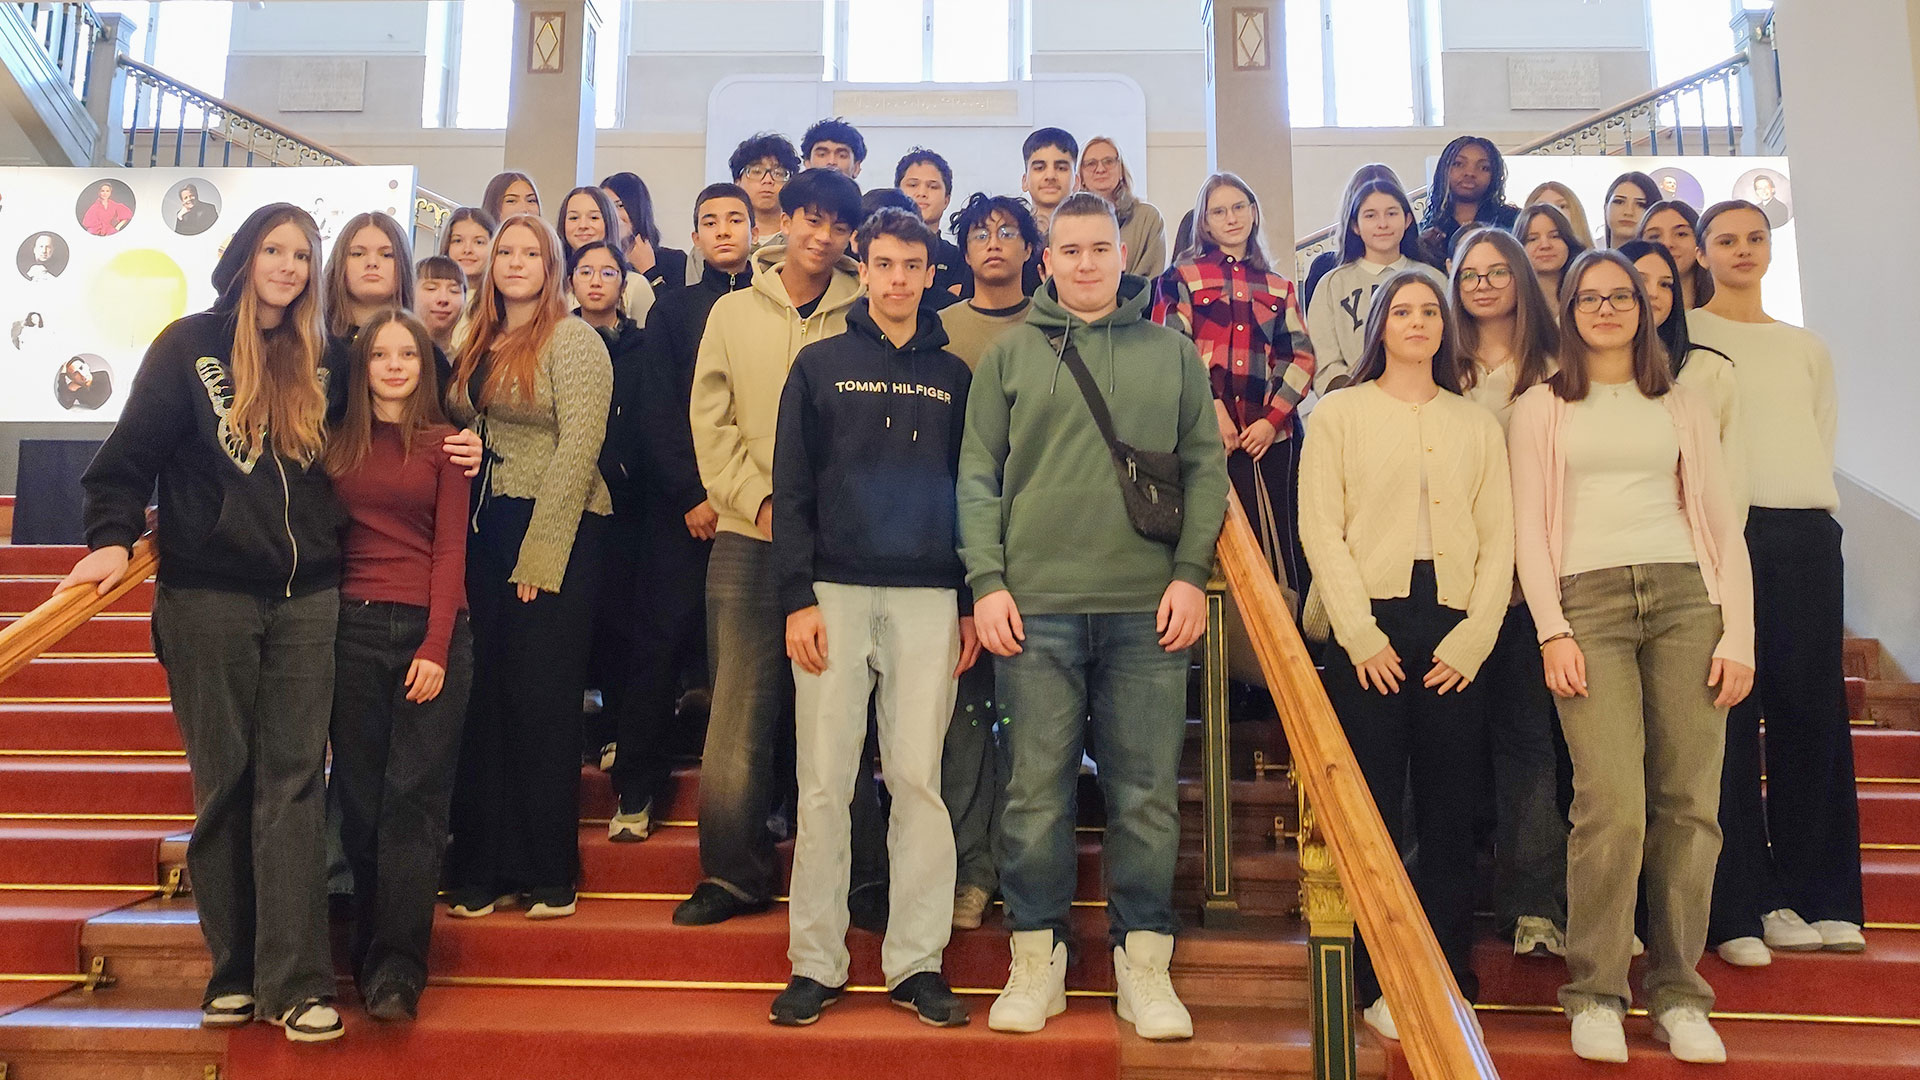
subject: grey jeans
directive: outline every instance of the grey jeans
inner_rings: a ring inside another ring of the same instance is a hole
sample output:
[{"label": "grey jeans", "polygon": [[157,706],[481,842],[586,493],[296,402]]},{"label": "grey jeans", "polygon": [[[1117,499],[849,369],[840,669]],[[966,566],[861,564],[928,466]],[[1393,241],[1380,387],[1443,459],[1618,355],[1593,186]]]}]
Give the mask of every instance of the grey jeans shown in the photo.
[{"label": "grey jeans", "polygon": [[975,665],[959,677],[956,703],[943,750],[941,793],[951,819],[957,857],[956,887],[977,886],[991,897],[999,885],[993,839],[1005,793],[1002,751],[996,734],[998,710],[994,686],[993,656],[982,650]]},{"label": "grey jeans", "polygon": [[173,706],[192,774],[196,821],[187,856],[201,926],[214,964],[202,1003],[224,995],[251,994],[262,1015],[275,1016],[310,998],[332,998],[334,987],[327,926],[323,774],[333,688],[339,595],[334,588],[291,599],[270,599],[221,590],[176,588],[161,584],[156,591],[152,621],[156,654],[166,669]]},{"label": "grey jeans", "polygon": [[1561,578],[1562,607],[1585,658],[1589,695],[1557,702],[1575,774],[1568,861],[1567,962],[1571,978],[1558,995],[1569,1015],[1595,1005],[1624,1010],[1631,998],[1628,976],[1637,886],[1644,877],[1648,913],[1647,966],[1642,985],[1654,1015],[1683,1004],[1710,1011],[1714,992],[1696,970],[1704,950],[1714,870],[1723,837],[1717,818],[1726,711],[1714,705],[1715,690],[1706,685],[1714,651],[1723,631],[1720,609],[1708,600],[1700,570],[1695,564],[1661,563],[1598,570]]}]

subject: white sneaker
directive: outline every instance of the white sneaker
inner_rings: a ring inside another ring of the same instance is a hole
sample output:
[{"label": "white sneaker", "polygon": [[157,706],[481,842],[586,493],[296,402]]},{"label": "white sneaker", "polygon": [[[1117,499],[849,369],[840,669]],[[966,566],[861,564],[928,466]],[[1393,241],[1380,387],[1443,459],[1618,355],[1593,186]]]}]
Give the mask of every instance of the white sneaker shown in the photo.
[{"label": "white sneaker", "polygon": [[1631,938],[1630,953],[1630,957],[1640,957],[1646,953],[1646,947],[1642,939],[1636,934]]},{"label": "white sneaker", "polygon": [[619,813],[616,806],[616,813],[609,822],[609,840],[613,842],[635,842],[644,841],[651,833],[652,827],[650,803],[636,813],[630,814]]},{"label": "white sneaker", "polygon": [[255,1020],[255,998],[246,994],[230,994],[217,997],[203,1006],[202,1027],[226,1027],[243,1026]]},{"label": "white sneaker", "polygon": [[1126,935],[1124,947],[1114,947],[1113,958],[1117,990],[1117,1009],[1120,1019],[1133,1024],[1139,1037],[1157,1041],[1192,1038],[1192,1018],[1172,986],[1169,969],[1174,943],[1173,935],[1148,931],[1131,931]]},{"label": "white sneaker", "polygon": [[1809,925],[1820,935],[1822,950],[1852,953],[1865,952],[1866,944],[1860,925],[1840,920],[1818,920]]},{"label": "white sneaker", "polygon": [[527,909],[525,917],[530,920],[549,920],[572,916],[577,911],[577,898],[570,898],[562,903],[543,901],[533,902]]},{"label": "white sneaker", "polygon": [[991,1030],[1006,1032],[1036,1032],[1043,1029],[1047,1019],[1065,1011],[1066,946],[1054,940],[1052,929],[1013,932],[1010,943],[1011,959],[1008,983],[990,1008],[988,1024]]},{"label": "white sneaker", "polygon": [[1757,937],[1747,936],[1723,941],[1715,950],[1722,960],[1731,965],[1742,967],[1763,967],[1771,964],[1772,954],[1766,943]]},{"label": "white sneaker", "polygon": [[1565,957],[1566,951],[1564,933],[1548,918],[1537,916],[1522,916],[1517,919],[1514,935],[1514,953],[1518,956],[1541,956],[1548,955]]},{"label": "white sneaker", "polygon": [[1382,1038],[1394,1041],[1399,1041],[1397,1028],[1386,1000],[1383,996],[1363,1010],[1362,1017],[1365,1023]]},{"label": "white sneaker", "polygon": [[599,749],[598,766],[602,772],[611,772],[617,758],[617,743],[611,742],[605,744]]},{"label": "white sneaker", "polygon": [[1763,937],[1766,945],[1774,949],[1785,951],[1812,951],[1822,948],[1822,934],[1809,925],[1793,909],[1781,908],[1763,915]]},{"label": "white sneaker", "polygon": [[1653,1035],[1656,1040],[1667,1044],[1675,1059],[1690,1063],[1725,1063],[1726,1051],[1724,1044],[1702,1011],[1692,1006],[1677,1006],[1664,1011],[1654,1020]]},{"label": "white sneaker", "polygon": [[1579,1058],[1592,1061],[1622,1063],[1629,1059],[1621,1015],[1613,1009],[1602,1005],[1591,1005],[1571,1017],[1571,1035],[1572,1049]]}]

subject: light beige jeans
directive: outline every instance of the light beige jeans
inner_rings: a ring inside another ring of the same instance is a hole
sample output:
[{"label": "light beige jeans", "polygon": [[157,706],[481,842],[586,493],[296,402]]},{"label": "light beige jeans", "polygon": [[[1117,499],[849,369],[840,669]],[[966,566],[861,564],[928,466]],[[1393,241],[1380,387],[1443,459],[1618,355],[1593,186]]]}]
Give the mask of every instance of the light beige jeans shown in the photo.
[{"label": "light beige jeans", "polygon": [[1700,571],[1695,564],[1662,563],[1603,569],[1561,579],[1562,606],[1586,661],[1589,696],[1556,701],[1575,776],[1568,858],[1567,960],[1571,979],[1558,994],[1569,1015],[1595,1005],[1624,1010],[1632,998],[1628,979],[1637,887],[1644,873],[1648,911],[1647,959],[1642,986],[1654,1015],[1681,1004],[1710,1010],[1714,993],[1696,969],[1704,949],[1715,867],[1722,839],[1717,816],[1726,712],[1714,705],[1715,690],[1706,686],[1713,652],[1723,631],[1720,610],[1709,601]]}]

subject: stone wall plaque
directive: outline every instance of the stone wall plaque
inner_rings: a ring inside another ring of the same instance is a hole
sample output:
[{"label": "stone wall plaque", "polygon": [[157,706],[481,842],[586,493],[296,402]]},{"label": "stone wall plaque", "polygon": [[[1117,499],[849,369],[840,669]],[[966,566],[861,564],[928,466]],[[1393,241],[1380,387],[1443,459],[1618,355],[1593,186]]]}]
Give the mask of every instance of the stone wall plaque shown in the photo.
[{"label": "stone wall plaque", "polygon": [[362,59],[312,58],[293,58],[280,65],[277,107],[280,112],[363,112],[367,63]]},{"label": "stone wall plaque", "polygon": [[836,90],[833,96],[833,112],[837,115],[877,118],[898,117],[1008,117],[1019,115],[1020,107],[1019,93],[1014,90],[958,90],[892,91]]},{"label": "stone wall plaque", "polygon": [[1516,110],[1596,110],[1603,107],[1599,58],[1591,54],[1545,53],[1508,55],[1509,108]]}]

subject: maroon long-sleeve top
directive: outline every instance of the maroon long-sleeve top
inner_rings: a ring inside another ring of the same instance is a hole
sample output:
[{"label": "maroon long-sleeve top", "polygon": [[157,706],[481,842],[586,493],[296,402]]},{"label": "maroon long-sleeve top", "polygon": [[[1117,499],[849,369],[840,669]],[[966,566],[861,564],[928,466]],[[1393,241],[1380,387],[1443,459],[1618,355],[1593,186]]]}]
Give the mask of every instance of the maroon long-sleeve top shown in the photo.
[{"label": "maroon long-sleeve top", "polygon": [[470,486],[461,469],[451,463],[439,445],[452,428],[431,428],[419,435],[411,453],[405,453],[398,424],[374,420],[370,453],[353,472],[334,478],[334,488],[349,517],[344,546],[343,600],[404,603],[428,610],[428,629],[415,657],[445,667],[455,619],[466,606],[465,585],[466,531]]}]

